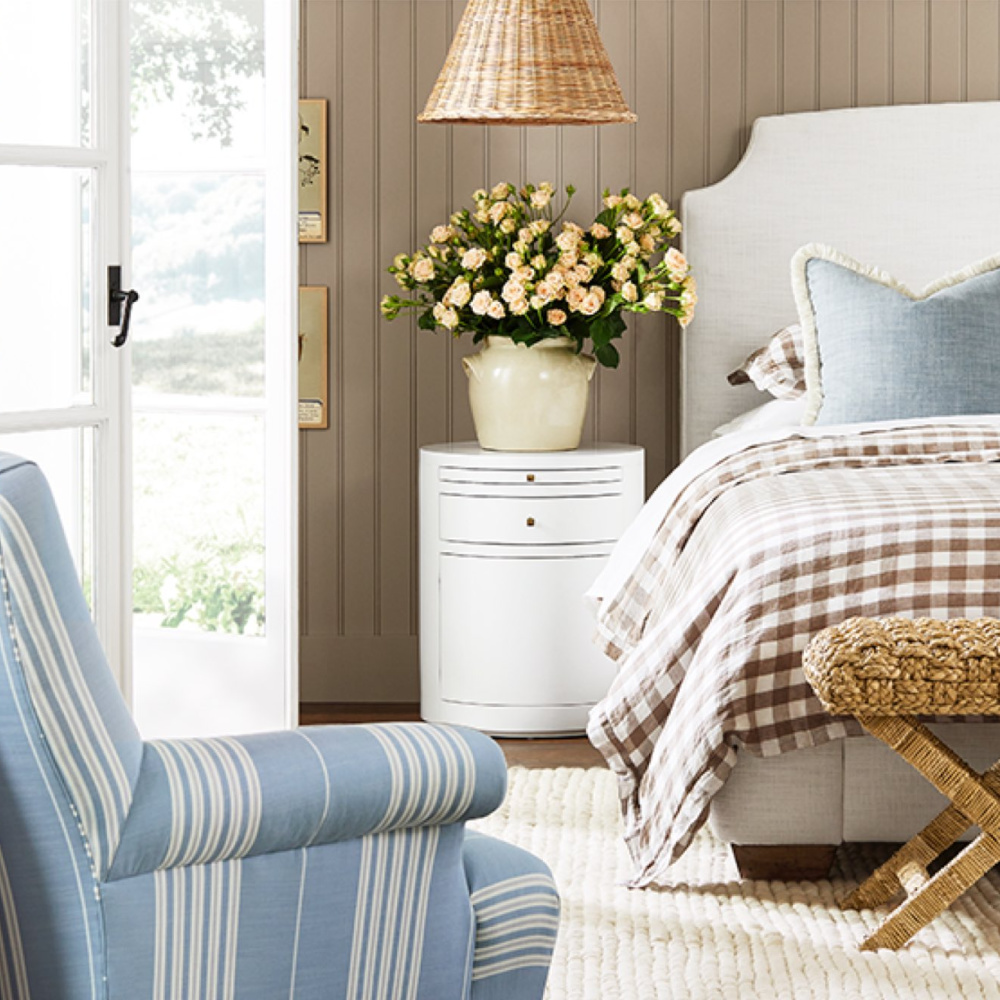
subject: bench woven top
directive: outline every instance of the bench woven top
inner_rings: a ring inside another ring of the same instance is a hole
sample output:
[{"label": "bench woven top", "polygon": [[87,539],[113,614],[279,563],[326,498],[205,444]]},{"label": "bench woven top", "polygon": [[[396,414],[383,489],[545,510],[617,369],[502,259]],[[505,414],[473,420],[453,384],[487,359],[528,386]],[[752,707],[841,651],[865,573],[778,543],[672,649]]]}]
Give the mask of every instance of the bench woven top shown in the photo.
[{"label": "bench woven top", "polygon": [[803,672],[828,712],[834,715],[1000,715],[1000,620],[869,618],[854,618],[816,634],[803,654]]}]

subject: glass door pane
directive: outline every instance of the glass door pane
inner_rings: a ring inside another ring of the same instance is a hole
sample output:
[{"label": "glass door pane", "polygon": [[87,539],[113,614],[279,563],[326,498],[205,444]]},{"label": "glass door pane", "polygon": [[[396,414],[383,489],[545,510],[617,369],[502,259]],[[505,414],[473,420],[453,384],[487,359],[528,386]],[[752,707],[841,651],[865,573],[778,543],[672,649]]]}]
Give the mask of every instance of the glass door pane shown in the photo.
[{"label": "glass door pane", "polygon": [[[133,0],[133,276],[143,295],[143,314],[133,333],[134,485],[134,605],[137,626],[255,635],[264,631],[264,294],[263,2],[221,5],[204,0],[184,0],[182,14],[166,20],[158,4]],[[156,52],[157,86],[151,86],[150,52]],[[228,566],[238,563],[238,582],[231,579]],[[191,62],[214,53],[207,71],[203,61]]]},{"label": "glass door pane", "polygon": [[0,12],[0,144],[52,146],[83,146],[89,143],[91,129],[92,84],[91,79],[91,12],[89,0],[4,0]]},{"label": "glass door pane", "polygon": [[67,540],[87,599],[96,618],[94,603],[95,553],[95,430],[91,428],[62,428],[57,430],[5,433],[0,433],[0,451],[12,453],[34,461],[46,476],[53,494]]},{"label": "glass door pane", "polygon": [[77,168],[0,165],[0,359],[0,411],[10,412],[68,407],[91,402],[93,352],[91,310],[94,280],[92,246],[94,170]]}]

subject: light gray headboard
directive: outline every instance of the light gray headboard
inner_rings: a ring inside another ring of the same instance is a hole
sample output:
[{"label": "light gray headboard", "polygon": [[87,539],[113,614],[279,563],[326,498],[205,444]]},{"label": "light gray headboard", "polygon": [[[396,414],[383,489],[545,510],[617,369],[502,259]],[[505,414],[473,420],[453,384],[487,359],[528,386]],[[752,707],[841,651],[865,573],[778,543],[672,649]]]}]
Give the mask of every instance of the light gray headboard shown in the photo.
[{"label": "light gray headboard", "polygon": [[939,276],[1000,251],[1000,102],[853,109],[761,118],[755,123],[746,155],[729,176],[713,186],[687,193],[683,199],[684,247],[698,281],[699,302],[696,316],[683,338],[681,454],[709,439],[713,428],[769,398],[750,387],[732,388],[725,376],[774,331],[796,319],[788,266],[795,249],[809,242],[827,243],[867,263],[878,265],[918,290]]}]

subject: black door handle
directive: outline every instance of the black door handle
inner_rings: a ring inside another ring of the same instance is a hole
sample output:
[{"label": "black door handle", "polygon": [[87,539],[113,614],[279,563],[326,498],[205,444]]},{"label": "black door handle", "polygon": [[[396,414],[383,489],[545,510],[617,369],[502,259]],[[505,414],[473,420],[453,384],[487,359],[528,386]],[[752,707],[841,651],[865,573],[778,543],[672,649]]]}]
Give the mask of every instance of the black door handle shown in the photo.
[{"label": "black door handle", "polygon": [[[112,345],[119,348],[124,345],[128,337],[132,306],[139,298],[139,294],[134,290],[122,290],[121,285],[121,266],[111,264],[108,268],[108,326],[121,326],[120,332],[112,339]],[[124,302],[124,313],[121,307]]]}]

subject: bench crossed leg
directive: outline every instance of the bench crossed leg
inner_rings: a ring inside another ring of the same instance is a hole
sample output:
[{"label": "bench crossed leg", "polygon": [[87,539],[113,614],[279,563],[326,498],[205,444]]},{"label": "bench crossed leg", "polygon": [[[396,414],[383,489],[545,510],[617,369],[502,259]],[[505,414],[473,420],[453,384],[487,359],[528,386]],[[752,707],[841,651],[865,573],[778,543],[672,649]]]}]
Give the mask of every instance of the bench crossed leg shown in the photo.
[{"label": "bench crossed leg", "polygon": [[[946,908],[1000,860],[1000,760],[981,776],[913,716],[858,716],[864,726],[922,773],[938,789],[953,802],[840,904],[845,908],[871,907],[891,899],[902,887],[907,897],[860,946],[863,950],[900,947],[917,931]],[[982,827],[982,834],[933,877],[929,877],[925,867],[974,823]]]}]

